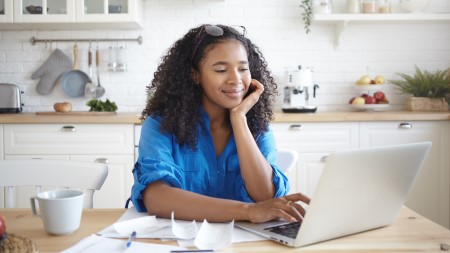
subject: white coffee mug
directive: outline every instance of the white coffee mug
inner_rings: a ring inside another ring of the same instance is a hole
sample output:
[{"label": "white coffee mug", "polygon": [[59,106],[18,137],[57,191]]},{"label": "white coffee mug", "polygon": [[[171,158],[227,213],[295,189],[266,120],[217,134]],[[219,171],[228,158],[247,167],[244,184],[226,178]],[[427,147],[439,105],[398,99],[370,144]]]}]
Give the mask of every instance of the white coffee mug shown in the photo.
[{"label": "white coffee mug", "polygon": [[[73,233],[79,228],[80,224],[84,201],[84,192],[79,190],[63,189],[59,190],[53,190],[39,193],[37,196],[30,198],[32,211],[34,216],[38,216],[42,218],[44,224],[44,228],[47,233],[55,235],[64,235]],[[40,213],[37,212],[35,203],[36,199],[38,200]]]}]

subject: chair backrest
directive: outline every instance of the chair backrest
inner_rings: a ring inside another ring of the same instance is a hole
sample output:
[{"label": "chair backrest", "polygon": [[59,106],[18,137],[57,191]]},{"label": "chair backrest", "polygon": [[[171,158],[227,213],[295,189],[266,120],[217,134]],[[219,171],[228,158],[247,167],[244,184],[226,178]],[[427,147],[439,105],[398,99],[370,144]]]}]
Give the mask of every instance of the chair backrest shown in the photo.
[{"label": "chair backrest", "polygon": [[295,168],[298,160],[298,152],[294,150],[286,150],[280,149],[282,150],[277,150],[277,154],[276,155],[279,168],[285,173],[289,172]]},{"label": "chair backrest", "polygon": [[40,192],[42,186],[47,186],[65,188],[75,188],[85,191],[85,208],[93,208],[93,195],[95,190],[100,190],[108,174],[108,169],[107,164],[95,162],[87,162],[68,160],[58,160],[33,159],[29,160],[4,160],[0,161],[0,187],[4,187],[5,191],[5,208],[16,208],[15,199],[15,187],[22,186],[35,186],[36,194]]}]

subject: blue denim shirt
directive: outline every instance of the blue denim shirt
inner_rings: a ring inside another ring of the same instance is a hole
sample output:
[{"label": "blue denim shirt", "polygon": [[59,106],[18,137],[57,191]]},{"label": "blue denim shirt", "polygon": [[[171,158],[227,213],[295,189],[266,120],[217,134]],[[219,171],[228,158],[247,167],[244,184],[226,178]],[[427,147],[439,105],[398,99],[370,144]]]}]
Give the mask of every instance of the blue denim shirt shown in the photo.
[{"label": "blue denim shirt", "polygon": [[[142,212],[146,210],[141,193],[149,183],[160,180],[173,187],[179,188],[204,195],[219,198],[229,199],[247,202],[254,202],[248,194],[241,176],[239,162],[235,140],[232,134],[222,153],[217,158],[209,125],[209,116],[203,111],[203,118],[206,125],[198,124],[198,150],[193,150],[185,145],[178,144],[174,135],[160,132],[161,119],[149,117],[143,122],[139,146],[139,156],[133,170],[134,184],[132,188],[131,199],[137,210]],[[285,196],[289,190],[289,184],[287,179],[276,164],[276,147],[273,132],[269,130],[258,137],[256,141],[259,148],[273,168],[273,182],[276,188],[275,197]]]}]

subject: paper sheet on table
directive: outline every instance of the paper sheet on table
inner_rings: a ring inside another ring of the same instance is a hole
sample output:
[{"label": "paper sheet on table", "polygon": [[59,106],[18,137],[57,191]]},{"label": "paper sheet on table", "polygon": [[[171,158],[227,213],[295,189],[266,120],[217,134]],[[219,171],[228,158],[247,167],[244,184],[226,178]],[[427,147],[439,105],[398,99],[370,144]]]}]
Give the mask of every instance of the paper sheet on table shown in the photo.
[{"label": "paper sheet on table", "polygon": [[214,224],[208,223],[205,219],[194,241],[195,246],[199,249],[218,249],[223,248],[228,245],[232,243],[232,239],[234,223],[234,220],[227,224]]},{"label": "paper sheet on table", "polygon": [[100,236],[94,235],[85,238],[79,242],[75,245],[61,252],[63,253],[96,253],[101,252],[116,253],[128,252],[126,253],[141,252],[164,253],[168,253],[172,250],[183,250],[187,248],[174,246],[149,243],[138,242],[134,241],[131,246],[127,248],[126,245],[127,241],[125,240],[114,239],[106,238]]},{"label": "paper sheet on table", "polygon": [[171,215],[172,232],[176,237],[177,238],[185,240],[188,239],[194,239],[197,235],[198,231],[198,227],[195,221],[194,221],[187,223],[181,223],[175,220],[174,216],[174,212],[172,212]]},{"label": "paper sheet on table", "polygon": [[[137,234],[136,238],[149,238],[172,239],[177,239],[177,238],[172,231],[172,223],[170,219],[156,218],[154,216],[150,216],[144,212],[137,212],[134,207],[130,207],[115,223],[124,222],[118,226],[121,227],[128,227],[124,230],[121,230],[122,233],[116,230],[114,224],[97,233],[105,237],[114,238],[128,238],[130,231],[137,230],[135,231],[142,230],[143,232]],[[236,227],[233,230],[231,243],[267,240],[267,239],[260,236]],[[140,223],[132,220],[141,218],[145,218],[142,220],[152,224],[154,218],[157,222],[156,224],[160,225],[163,227],[155,231],[151,228],[146,228],[145,225],[141,226],[140,225],[145,223]],[[192,224],[192,221],[188,221],[176,220],[176,224],[183,226],[188,226],[188,224]],[[182,243],[185,245],[194,246],[194,240],[188,240]],[[197,227],[201,227],[201,222],[196,222]],[[154,217],[150,219],[146,217]]]}]

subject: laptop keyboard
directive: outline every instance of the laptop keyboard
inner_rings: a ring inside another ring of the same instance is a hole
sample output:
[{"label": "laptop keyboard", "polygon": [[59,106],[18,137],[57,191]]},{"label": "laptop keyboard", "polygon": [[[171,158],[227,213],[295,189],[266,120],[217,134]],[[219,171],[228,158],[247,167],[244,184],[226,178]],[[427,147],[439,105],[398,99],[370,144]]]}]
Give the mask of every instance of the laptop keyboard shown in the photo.
[{"label": "laptop keyboard", "polygon": [[263,229],[278,234],[291,238],[295,239],[297,236],[301,223],[299,222],[294,222],[292,223],[284,224],[266,228]]}]

